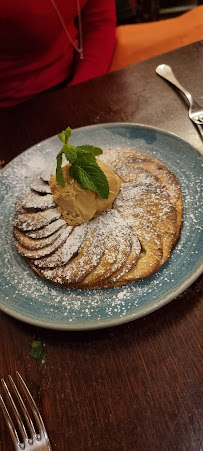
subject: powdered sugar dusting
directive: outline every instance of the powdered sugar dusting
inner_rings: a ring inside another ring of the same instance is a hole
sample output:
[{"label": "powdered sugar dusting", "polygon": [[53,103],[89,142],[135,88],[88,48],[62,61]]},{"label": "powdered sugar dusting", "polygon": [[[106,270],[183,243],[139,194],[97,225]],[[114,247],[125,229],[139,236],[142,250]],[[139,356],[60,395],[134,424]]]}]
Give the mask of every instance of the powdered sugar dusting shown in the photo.
[{"label": "powdered sugar dusting", "polygon": [[20,198],[18,202],[18,206],[27,209],[34,209],[43,210],[54,207],[58,207],[57,206],[53,198],[52,194],[48,194],[44,196],[39,195],[39,193],[31,192],[27,192],[25,195]]},{"label": "powdered sugar dusting", "polygon": [[57,208],[53,208],[52,210],[48,210],[42,211],[35,213],[25,213],[27,214],[16,213],[13,220],[14,226],[18,227],[19,229],[24,231],[35,230],[42,228],[61,216],[61,214]]},{"label": "powdered sugar dusting", "polygon": [[45,183],[40,176],[36,176],[31,182],[30,187],[34,190],[41,193],[47,193],[51,194],[51,190],[48,183]]},{"label": "powdered sugar dusting", "polygon": [[47,246],[54,242],[62,233],[62,229],[56,231],[56,232],[42,240],[40,239],[34,239],[28,236],[26,235],[28,234],[23,233],[18,229],[14,227],[14,236],[19,243],[24,247],[30,249],[36,250]]},{"label": "powdered sugar dusting", "polygon": [[79,226],[75,227],[72,232],[72,227],[68,226],[71,234],[66,240],[64,244],[56,250],[56,252],[46,258],[43,258],[39,260],[34,260],[33,263],[39,268],[54,268],[58,266],[65,265],[74,255],[77,252],[83,241],[87,232],[87,225],[86,223]]},{"label": "powdered sugar dusting", "polygon": [[61,225],[65,225],[66,223],[66,221],[62,219],[56,219],[56,220],[46,226],[42,229],[26,233],[27,236],[30,237],[37,239],[47,237],[55,232],[63,226]]},{"label": "powdered sugar dusting", "polygon": [[40,258],[48,255],[55,251],[60,245],[64,243],[64,242],[67,238],[69,236],[70,230],[68,227],[64,226],[63,227],[62,231],[56,232],[56,239],[48,245],[41,248],[30,249],[23,246],[18,242],[20,241],[15,240],[15,245],[18,251],[22,256],[33,259],[36,258]]}]

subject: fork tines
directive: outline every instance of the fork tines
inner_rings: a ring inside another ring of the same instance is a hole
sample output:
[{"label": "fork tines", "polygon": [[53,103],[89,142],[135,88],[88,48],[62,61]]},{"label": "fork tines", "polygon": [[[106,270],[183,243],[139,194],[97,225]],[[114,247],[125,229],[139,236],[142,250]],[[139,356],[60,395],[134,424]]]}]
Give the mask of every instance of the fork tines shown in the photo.
[{"label": "fork tines", "polygon": [[[8,404],[8,408],[2,396],[0,394],[0,404],[16,450],[19,451],[23,449],[25,451],[29,450],[32,451],[43,449],[45,451],[51,450],[50,444],[44,424],[38,409],[33,398],[30,393],[24,381],[18,372],[16,372],[21,391],[27,402],[34,421],[33,422],[30,414],[15,383],[10,375],[8,376],[13,395],[11,393],[5,381],[1,379],[2,386],[5,392]],[[13,414],[14,422],[11,416],[11,412]],[[15,421],[17,428],[13,425]]]}]

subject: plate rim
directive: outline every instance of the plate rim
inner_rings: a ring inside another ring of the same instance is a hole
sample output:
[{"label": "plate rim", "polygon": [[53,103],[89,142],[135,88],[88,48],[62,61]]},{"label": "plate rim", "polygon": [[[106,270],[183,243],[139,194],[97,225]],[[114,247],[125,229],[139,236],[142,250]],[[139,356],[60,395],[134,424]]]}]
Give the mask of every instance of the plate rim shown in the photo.
[{"label": "plate rim", "polygon": [[142,307],[135,313],[131,313],[113,320],[112,319],[105,321],[99,320],[98,322],[94,322],[85,324],[82,323],[79,325],[64,324],[52,322],[47,322],[41,321],[37,319],[33,319],[25,317],[12,310],[11,309],[12,313],[7,309],[0,306],[0,310],[13,318],[30,325],[47,329],[52,330],[75,331],[81,331],[96,330],[118,326],[127,323],[131,322],[148,315],[160,309],[169,303],[182,293],[194,283],[203,272],[203,263],[196,272],[176,290],[172,292],[167,296],[156,304],[156,301],[147,307]]},{"label": "plate rim", "polygon": [[[110,127],[113,126],[132,126],[136,128],[141,128],[150,130],[155,131],[162,134],[167,136],[172,137],[190,146],[202,156],[203,156],[203,147],[201,150],[200,148],[193,145],[193,144],[181,137],[172,132],[165,131],[165,130],[158,127],[142,124],[130,122],[107,122],[103,123],[82,126],[72,129],[72,133],[71,136],[77,131],[84,129],[93,128],[103,127],[106,126]],[[31,146],[25,149],[16,156],[3,167],[0,172],[0,178],[3,171],[11,164],[22,155],[29,150],[30,150],[37,145],[45,142],[58,136],[58,134],[54,134],[42,140],[37,142]]]},{"label": "plate rim", "polygon": [[[190,277],[181,284],[178,288],[159,300],[158,302],[155,300],[148,306],[138,308],[135,313],[128,313],[124,316],[119,317],[115,319],[93,321],[90,323],[82,323],[78,324],[64,323],[48,321],[46,322],[37,318],[38,317],[33,318],[21,314],[12,309],[2,306],[0,301],[0,310],[4,313],[16,319],[28,324],[35,326],[53,330],[74,331],[82,331],[102,329],[121,325],[135,320],[154,312],[163,307],[173,300],[182,293],[197,280],[203,271],[203,262]],[[113,127],[132,127],[138,129],[146,129],[150,131],[154,131],[170,138],[172,137],[176,140],[180,141],[190,147],[195,151],[199,153],[202,158],[203,156],[203,151],[189,142],[175,134],[153,126],[128,122],[109,122],[97,124],[87,125],[72,129],[72,135],[78,131],[96,128]],[[45,142],[57,137],[57,133],[39,142],[37,142],[23,151],[9,162],[0,172],[0,178],[7,167],[11,164],[23,154],[37,145]]]}]

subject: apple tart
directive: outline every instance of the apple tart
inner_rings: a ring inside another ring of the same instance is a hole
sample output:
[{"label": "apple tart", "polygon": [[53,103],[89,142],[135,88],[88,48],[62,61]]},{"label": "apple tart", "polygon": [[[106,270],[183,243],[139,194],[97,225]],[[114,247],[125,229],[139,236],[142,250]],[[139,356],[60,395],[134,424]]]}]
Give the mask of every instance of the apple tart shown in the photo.
[{"label": "apple tart", "polygon": [[99,156],[100,161],[106,164],[121,180],[120,190],[111,207],[91,219],[76,226],[67,223],[53,197],[49,182],[50,174],[45,171],[40,174],[31,182],[28,192],[17,201],[13,224],[14,242],[17,250],[27,261],[31,267],[39,276],[48,281],[64,287],[77,288],[95,288],[99,289],[123,285],[148,277],[161,268],[166,262],[179,237],[181,228],[183,211],[182,197],[179,184],[175,176],[163,163],[149,155],[135,149],[103,148],[103,154]]}]

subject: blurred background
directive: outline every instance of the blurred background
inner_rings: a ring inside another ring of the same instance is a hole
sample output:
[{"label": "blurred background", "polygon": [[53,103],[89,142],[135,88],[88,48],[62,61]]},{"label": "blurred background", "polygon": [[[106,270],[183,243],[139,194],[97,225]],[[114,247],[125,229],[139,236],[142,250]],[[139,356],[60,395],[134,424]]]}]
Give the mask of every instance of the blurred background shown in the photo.
[{"label": "blurred background", "polygon": [[175,17],[188,11],[199,5],[203,5],[203,0],[116,0],[117,20],[117,25],[129,24],[134,23],[148,22],[157,20],[161,20]]}]

